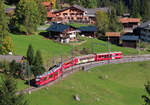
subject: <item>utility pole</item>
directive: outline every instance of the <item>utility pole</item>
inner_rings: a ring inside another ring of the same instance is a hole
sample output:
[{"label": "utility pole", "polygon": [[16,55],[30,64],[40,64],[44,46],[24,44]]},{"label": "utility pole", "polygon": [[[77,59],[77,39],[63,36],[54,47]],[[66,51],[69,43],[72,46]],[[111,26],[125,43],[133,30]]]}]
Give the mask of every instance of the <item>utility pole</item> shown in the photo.
[{"label": "utility pole", "polygon": [[31,94],[30,89],[29,91],[30,85],[30,66],[28,62],[28,82],[29,88],[28,89],[28,93]]},{"label": "utility pole", "polygon": [[110,45],[109,41],[110,39],[108,35],[108,41],[107,45],[108,49],[108,65],[110,62]]},{"label": "utility pole", "polygon": [[74,54],[74,45],[72,45],[72,73],[73,71],[73,66]]}]

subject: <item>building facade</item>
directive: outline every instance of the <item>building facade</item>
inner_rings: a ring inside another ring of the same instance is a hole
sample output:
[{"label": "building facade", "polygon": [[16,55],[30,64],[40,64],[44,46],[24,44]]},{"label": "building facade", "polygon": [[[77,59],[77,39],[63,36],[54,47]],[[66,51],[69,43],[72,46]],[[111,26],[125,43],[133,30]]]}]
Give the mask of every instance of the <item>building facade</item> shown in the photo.
[{"label": "building facade", "polygon": [[140,25],[140,18],[120,18],[119,21],[123,26],[123,32],[126,33],[132,33],[134,29]]}]

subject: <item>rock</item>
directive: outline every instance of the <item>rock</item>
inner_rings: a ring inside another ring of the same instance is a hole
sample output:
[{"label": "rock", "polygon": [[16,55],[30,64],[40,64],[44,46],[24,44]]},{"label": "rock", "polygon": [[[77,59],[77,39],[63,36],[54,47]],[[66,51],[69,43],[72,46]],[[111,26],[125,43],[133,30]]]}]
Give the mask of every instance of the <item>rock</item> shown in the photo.
[{"label": "rock", "polygon": [[74,86],[71,87],[74,88]]},{"label": "rock", "polygon": [[74,94],[74,98],[76,101],[80,101],[80,99],[78,95],[76,94],[75,96]]},{"label": "rock", "polygon": [[105,79],[108,79],[108,75],[105,75]]},{"label": "rock", "polygon": [[100,99],[98,98],[96,98],[96,101],[100,101]]}]

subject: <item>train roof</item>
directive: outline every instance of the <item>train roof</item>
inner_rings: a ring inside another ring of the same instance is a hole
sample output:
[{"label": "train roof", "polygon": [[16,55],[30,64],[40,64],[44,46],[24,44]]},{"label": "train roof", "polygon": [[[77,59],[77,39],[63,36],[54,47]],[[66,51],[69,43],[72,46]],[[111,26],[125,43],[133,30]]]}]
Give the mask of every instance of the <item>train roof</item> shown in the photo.
[{"label": "train roof", "polygon": [[112,52],[102,53],[98,53],[97,55],[109,54],[118,53],[123,53],[120,51],[116,52]]},{"label": "train roof", "polygon": [[36,78],[40,78],[49,74],[57,71],[61,66],[62,65],[55,65],[55,67],[54,67],[48,71],[36,77]]}]

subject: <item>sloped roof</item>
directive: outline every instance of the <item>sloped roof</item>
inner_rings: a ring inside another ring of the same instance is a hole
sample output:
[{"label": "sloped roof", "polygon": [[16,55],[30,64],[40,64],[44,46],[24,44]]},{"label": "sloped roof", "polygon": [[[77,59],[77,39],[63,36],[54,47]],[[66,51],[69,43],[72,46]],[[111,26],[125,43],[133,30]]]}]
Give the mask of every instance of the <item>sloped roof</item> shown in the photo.
[{"label": "sloped roof", "polygon": [[43,2],[41,3],[45,6],[50,6],[51,4],[51,2],[47,2],[49,1],[45,2]]},{"label": "sloped roof", "polygon": [[139,36],[131,35],[123,35],[125,36],[121,36],[121,40],[131,41],[135,41],[139,40]]},{"label": "sloped roof", "polygon": [[95,8],[91,9],[87,8],[84,8],[78,5],[73,5],[73,6],[59,10],[52,12],[55,13],[56,13],[64,11],[73,7],[78,9],[86,13],[87,13],[87,15],[91,16],[95,16],[96,12],[96,11],[101,10],[107,12],[108,12],[109,8],[108,7],[100,8]]},{"label": "sloped roof", "polygon": [[150,25],[150,21],[146,21],[148,22],[145,22],[139,26],[137,27],[141,28],[145,28],[149,26]]},{"label": "sloped roof", "polygon": [[64,30],[68,29],[68,28],[73,26],[65,25],[60,23],[56,23],[54,24],[45,30],[49,31],[60,32],[64,32]]},{"label": "sloped roof", "polygon": [[47,14],[47,17],[56,17],[56,15],[49,11]]},{"label": "sloped roof", "polygon": [[0,62],[5,61],[11,62],[11,61],[15,60],[16,62],[20,62],[20,60],[21,60],[23,56],[18,56],[6,55],[0,55]]},{"label": "sloped roof", "polygon": [[105,36],[106,36],[109,37],[107,36],[112,37],[120,37],[121,36],[120,32],[106,32]]},{"label": "sloped roof", "polygon": [[80,31],[87,32],[96,32],[97,30],[96,26],[83,26],[79,28]]},{"label": "sloped roof", "polygon": [[140,18],[121,18],[120,17],[119,22],[124,23],[130,23],[135,22],[139,23],[140,22]]}]

